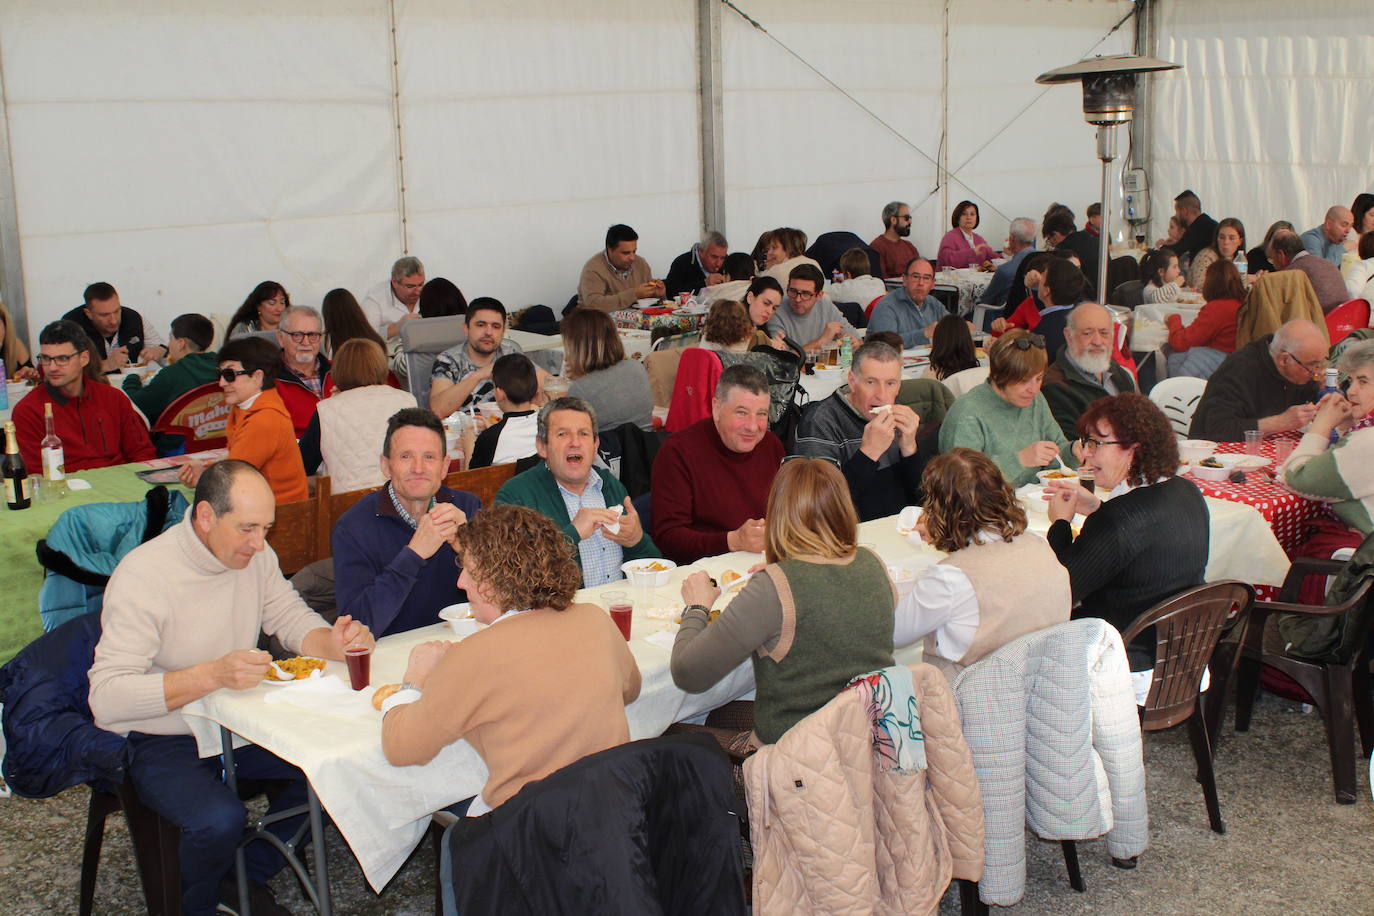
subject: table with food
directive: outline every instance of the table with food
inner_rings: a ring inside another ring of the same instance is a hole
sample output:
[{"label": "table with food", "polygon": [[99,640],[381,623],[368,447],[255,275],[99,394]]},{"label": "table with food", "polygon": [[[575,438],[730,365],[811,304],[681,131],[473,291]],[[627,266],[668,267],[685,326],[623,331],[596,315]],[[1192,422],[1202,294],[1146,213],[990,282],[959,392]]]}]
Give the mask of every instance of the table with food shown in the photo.
[{"label": "table with food", "polygon": [[[240,741],[257,744],[300,767],[341,835],[349,843],[373,889],[383,888],[423,836],[433,813],[480,792],[488,770],[471,745],[460,740],[443,748],[435,759],[421,766],[394,767],[382,755],[378,688],[402,682],[411,648],[433,639],[466,639],[481,628],[461,604],[437,612],[434,625],[382,638],[370,657],[370,685],[359,691],[350,690],[350,674],[344,662],[323,662],[320,674],[243,691],[218,690],[183,708],[204,756],[220,754],[223,726]],[[575,598],[615,610],[643,679],[638,699],[626,708],[631,738],[656,736],[673,723],[693,718],[753,691],[752,667],[744,663],[704,694],[688,694],[674,686],[668,665],[682,607],[681,583],[692,571],[705,570],[725,589],[724,602],[738,593],[762,555],[735,551],[680,568],[665,560],[645,559],[625,564],[631,578],[580,591]],[[1212,548],[1206,578],[1277,584],[1287,560],[1268,526],[1251,506],[1210,498]],[[920,572],[943,557],[913,533],[920,510],[910,506],[900,514],[861,524],[858,539],[882,558],[900,595],[908,592]],[[1034,531],[1046,532],[1049,523],[1040,494],[1032,486],[1021,494]],[[897,663],[910,664],[920,659],[919,642],[896,652]]]},{"label": "table with food", "polygon": [[1256,444],[1238,443],[1218,443],[1205,440],[1185,440],[1180,443],[1180,456],[1184,463],[1186,475],[1209,497],[1242,503],[1253,507],[1270,525],[1281,546],[1287,551],[1293,552],[1304,540],[1307,522],[1327,512],[1323,504],[1294,493],[1277,476],[1278,468],[1294,447],[1299,437],[1292,433],[1261,438]]}]

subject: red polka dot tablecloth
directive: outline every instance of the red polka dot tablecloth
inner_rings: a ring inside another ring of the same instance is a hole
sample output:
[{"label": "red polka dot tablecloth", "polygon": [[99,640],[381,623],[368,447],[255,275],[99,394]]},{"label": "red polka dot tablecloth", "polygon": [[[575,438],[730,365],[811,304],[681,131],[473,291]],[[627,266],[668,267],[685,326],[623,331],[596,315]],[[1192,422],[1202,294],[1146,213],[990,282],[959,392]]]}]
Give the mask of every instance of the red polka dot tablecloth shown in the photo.
[{"label": "red polka dot tablecloth", "polygon": [[[1188,475],[1205,495],[1247,504],[1255,508],[1269,523],[1282,547],[1290,554],[1302,542],[1307,522],[1325,511],[1324,504],[1307,499],[1292,492],[1282,483],[1270,477],[1266,470],[1277,468],[1272,462],[1267,468],[1245,469],[1246,482],[1242,484],[1225,481],[1204,480]],[[1240,454],[1244,452],[1244,443],[1219,443],[1216,450],[1220,453]],[[1275,457],[1275,439],[1266,439],[1261,444],[1261,455],[1273,461]],[[1282,437],[1294,442],[1296,438]]]}]

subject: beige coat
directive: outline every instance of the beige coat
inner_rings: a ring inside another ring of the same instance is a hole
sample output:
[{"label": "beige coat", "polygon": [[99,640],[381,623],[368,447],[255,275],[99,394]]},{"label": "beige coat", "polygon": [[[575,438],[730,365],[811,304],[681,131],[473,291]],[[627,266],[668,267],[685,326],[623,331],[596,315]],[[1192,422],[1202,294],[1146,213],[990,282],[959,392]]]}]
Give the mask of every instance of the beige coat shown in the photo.
[{"label": "beige coat", "polygon": [[757,914],[934,914],[952,877],[977,881],[982,876],[983,816],[979,787],[949,684],[935,668],[919,663],[911,668],[929,769],[904,774],[880,771],[872,747],[868,717],[858,691],[846,690],[786,732],[776,744],[764,746],[744,763],[754,857],[753,902]]}]

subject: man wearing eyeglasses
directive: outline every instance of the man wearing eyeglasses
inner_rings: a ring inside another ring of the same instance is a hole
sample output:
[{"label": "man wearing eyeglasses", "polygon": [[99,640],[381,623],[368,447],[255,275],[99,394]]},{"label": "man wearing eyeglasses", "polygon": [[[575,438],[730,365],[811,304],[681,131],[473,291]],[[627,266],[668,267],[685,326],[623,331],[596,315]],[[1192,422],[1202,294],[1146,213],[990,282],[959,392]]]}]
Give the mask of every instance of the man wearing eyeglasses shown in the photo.
[{"label": "man wearing eyeglasses", "polygon": [[1328,340],[1325,330],[1302,318],[1283,324],[1274,334],[1259,338],[1230,354],[1210,378],[1194,413],[1190,431],[1190,437],[1231,442],[1242,441],[1247,430],[1258,430],[1263,435],[1295,430],[1309,423],[1316,414],[1315,396],[1328,360]]},{"label": "man wearing eyeglasses", "polygon": [[879,253],[882,278],[899,276],[910,261],[919,256],[916,246],[908,240],[912,224],[912,215],[909,206],[904,202],[892,201],[883,208],[882,217],[885,228],[884,232],[870,243],[870,247]]},{"label": "man wearing eyeglasses", "polygon": [[923,258],[915,258],[905,266],[902,277],[903,287],[893,291],[877,302],[871,314],[868,327],[869,331],[891,331],[901,336],[905,347],[913,347],[929,343],[935,324],[949,313],[942,303],[930,295],[935,283],[935,268],[931,262]]},{"label": "man wearing eyeglasses", "polygon": [[64,314],[63,319],[76,323],[94,343],[100,355],[102,373],[112,373],[133,362],[148,362],[162,359],[168,350],[155,327],[149,325],[137,311],[122,306],[117,291],[110,283],[98,282],[89,285],[83,292],[83,305]]},{"label": "man wearing eyeglasses", "polygon": [[45,406],[51,403],[56,434],[63,440],[64,470],[70,472],[148,460],[157,457],[147,427],[126,395],[107,384],[90,382],[83,373],[91,358],[91,342],[83,330],[72,321],[60,320],[47,325],[40,334],[37,361],[43,370],[44,380],[13,407],[12,419],[16,426],[21,454],[31,473],[42,473],[40,443],[45,435]]},{"label": "man wearing eyeglasses", "polygon": [[803,263],[793,268],[788,277],[785,300],[765,326],[766,334],[775,337],[779,332],[805,350],[823,349],[848,336],[855,349],[863,343],[857,331],[823,292],[824,278],[820,270],[813,264]]},{"label": "man wearing eyeglasses", "polygon": [[1042,393],[1067,440],[1071,442],[1077,437],[1076,426],[1079,418],[1091,403],[1103,397],[1136,390],[1135,380],[1129,372],[1112,359],[1112,343],[1115,327],[1110,313],[1099,304],[1086,302],[1078,305],[1069,314],[1064,334],[1066,344],[1046,371]]},{"label": "man wearing eyeglasses", "polygon": [[277,332],[277,340],[282,349],[282,366],[278,373],[277,386],[281,398],[290,414],[295,435],[298,440],[307,428],[320,400],[332,393],[334,386],[329,374],[331,363],[320,351],[323,334],[322,320],[318,311],[308,306],[292,306],[283,313]]},{"label": "man wearing eyeglasses", "polygon": [[389,341],[399,336],[401,326],[408,321],[421,317],[418,307],[419,298],[426,281],[424,267],[418,258],[406,256],[399,259],[392,266],[390,279],[376,285],[367,292],[360,303],[362,310],[368,321],[385,340]]}]

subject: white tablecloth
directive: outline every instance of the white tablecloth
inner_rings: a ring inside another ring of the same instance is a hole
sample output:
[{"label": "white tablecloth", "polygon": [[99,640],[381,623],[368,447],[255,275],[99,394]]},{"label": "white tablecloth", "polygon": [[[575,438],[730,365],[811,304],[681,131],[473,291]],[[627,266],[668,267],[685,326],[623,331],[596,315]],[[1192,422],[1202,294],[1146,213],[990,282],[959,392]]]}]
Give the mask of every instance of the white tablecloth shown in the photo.
[{"label": "white tablecloth", "polygon": [[[284,703],[265,702],[271,691],[292,690],[291,686],[262,686],[246,691],[220,690],[186,706],[183,711],[205,757],[220,754],[219,725],[299,766],[309,778],[323,806],[352,849],[373,889],[380,890],[400,867],[426,830],[432,812],[479,793],[488,771],[467,741],[450,745],[426,766],[396,768],[387,763],[380,748],[380,714],[369,709],[357,716],[322,714]],[[631,648],[642,673],[641,695],[626,711],[632,739],[658,735],[671,723],[694,717],[753,690],[752,671],[747,662],[707,693],[690,696],[674,686],[668,667],[670,651],[643,638],[672,629],[667,620],[650,617],[650,608],[681,607],[679,583],[691,570],[703,569],[717,576],[728,568],[744,574],[762,555],[735,553],[707,559],[672,573],[669,584],[644,597],[624,581],[579,593],[579,600],[593,600],[607,590],[626,590],[636,602]],[[1279,584],[1289,563],[1260,513],[1243,504],[1208,498],[1213,539],[1207,579],[1234,578],[1261,584]],[[939,560],[943,554],[901,535],[892,516],[862,524],[859,542],[872,546],[888,564],[918,572]],[[446,623],[381,639],[372,661],[372,684],[401,682],[410,649],[422,640],[454,638]],[[899,663],[912,664],[920,659],[919,643],[897,652]],[[1043,532],[1049,525],[1044,513],[1031,513],[1032,529]],[[348,679],[343,663],[330,661],[325,674]]]}]

